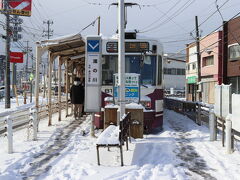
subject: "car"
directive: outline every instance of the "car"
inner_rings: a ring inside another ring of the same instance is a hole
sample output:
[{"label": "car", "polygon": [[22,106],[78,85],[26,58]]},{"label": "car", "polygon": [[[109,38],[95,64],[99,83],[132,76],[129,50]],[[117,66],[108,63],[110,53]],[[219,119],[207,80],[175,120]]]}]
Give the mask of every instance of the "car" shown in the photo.
[{"label": "car", "polygon": [[[0,89],[0,99],[4,98],[5,96],[5,86],[1,86]],[[13,98],[15,96],[11,88],[10,90],[10,98]]]}]

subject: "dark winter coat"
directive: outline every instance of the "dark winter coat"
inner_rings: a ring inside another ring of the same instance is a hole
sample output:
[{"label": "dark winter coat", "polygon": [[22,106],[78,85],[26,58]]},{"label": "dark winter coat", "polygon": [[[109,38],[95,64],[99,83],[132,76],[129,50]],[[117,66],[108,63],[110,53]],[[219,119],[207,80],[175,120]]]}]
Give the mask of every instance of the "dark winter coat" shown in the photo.
[{"label": "dark winter coat", "polygon": [[70,96],[72,105],[73,104],[83,104],[84,102],[84,86],[80,85],[73,85],[70,90]]}]

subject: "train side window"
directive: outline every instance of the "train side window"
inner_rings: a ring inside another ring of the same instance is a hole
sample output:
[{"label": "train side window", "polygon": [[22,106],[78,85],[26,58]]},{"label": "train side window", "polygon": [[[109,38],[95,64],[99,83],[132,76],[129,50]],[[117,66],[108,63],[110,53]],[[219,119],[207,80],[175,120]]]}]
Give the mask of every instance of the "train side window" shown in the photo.
[{"label": "train side window", "polygon": [[162,85],[162,72],[163,74],[162,69],[162,56],[158,56],[158,67],[157,65],[158,69],[158,80],[157,85]]}]

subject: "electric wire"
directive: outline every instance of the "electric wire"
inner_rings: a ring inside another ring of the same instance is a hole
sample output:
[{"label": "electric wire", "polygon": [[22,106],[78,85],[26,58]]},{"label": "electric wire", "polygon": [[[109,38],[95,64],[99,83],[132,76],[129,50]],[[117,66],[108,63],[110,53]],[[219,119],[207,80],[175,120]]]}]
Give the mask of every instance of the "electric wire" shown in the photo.
[{"label": "electric wire", "polygon": [[[153,25],[157,22],[164,17],[164,15],[170,12],[170,11],[174,9],[174,7],[175,7],[182,1],[180,0],[178,1],[165,12],[167,13],[163,13],[162,17],[161,15],[160,18],[157,19],[150,24],[141,30],[143,31]],[[155,7],[154,5],[153,7]]]},{"label": "electric wire", "polygon": [[[224,19],[222,13],[220,11],[219,7],[217,3],[218,0],[215,1],[215,2],[217,10],[218,14],[219,13],[222,20],[224,23]],[[227,30],[229,31],[231,35],[238,44],[239,46],[240,44],[238,40],[235,36],[231,31],[232,30]]]},{"label": "electric wire", "polygon": [[167,24],[169,21],[170,20],[174,19],[175,18],[180,14],[186,10],[189,6],[193,4],[196,0],[188,0],[187,2],[182,5],[179,9],[176,10],[178,11],[176,11],[164,21],[159,24],[158,24],[155,26],[144,31],[142,31],[140,30],[141,33],[144,33],[149,32],[153,30],[156,30],[163,25]]}]

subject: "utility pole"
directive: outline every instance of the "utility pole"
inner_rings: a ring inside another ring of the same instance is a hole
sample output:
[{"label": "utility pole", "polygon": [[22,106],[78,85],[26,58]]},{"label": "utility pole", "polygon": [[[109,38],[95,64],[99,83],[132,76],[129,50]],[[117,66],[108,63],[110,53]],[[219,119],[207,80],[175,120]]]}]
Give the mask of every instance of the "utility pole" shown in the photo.
[{"label": "utility pole", "polygon": [[47,30],[45,30],[42,32],[46,34],[43,34],[43,37],[47,37],[49,40],[52,35],[53,37],[53,30],[50,29],[50,26],[53,25],[53,21],[52,20],[48,20],[45,22],[44,20],[43,24],[47,24]]},{"label": "utility pole", "polygon": [[[44,29],[43,34],[44,32],[43,37],[47,37],[47,39],[51,39],[49,38],[53,36],[53,31],[50,27],[52,24],[53,26],[53,21],[51,20],[46,20],[48,21],[43,21],[43,24],[47,24],[47,30],[45,30]],[[54,77],[55,83],[56,85],[56,81],[55,68],[55,60],[53,63],[53,67]],[[44,83],[44,98],[45,96],[45,92],[46,86]],[[48,56],[49,58],[49,53]],[[45,67],[44,70],[45,71]],[[45,76],[45,72],[44,73]]]},{"label": "utility pole", "polygon": [[119,99],[120,111],[120,115],[119,120],[122,118],[125,113],[125,27],[125,18],[124,11],[125,7],[124,0],[119,0],[118,3],[118,31],[119,35],[118,44],[118,69],[119,85],[118,83],[119,89]]},{"label": "utility pole", "polygon": [[8,0],[5,0],[4,3],[4,11],[6,18],[6,43],[5,48],[6,58],[5,61],[6,59],[5,67],[6,65],[5,74],[5,109],[9,108],[11,107],[10,100],[10,30],[10,22],[9,7]]},{"label": "utility pole", "polygon": [[100,35],[100,15],[98,18],[98,35]]},{"label": "utility pole", "polygon": [[[198,72],[197,70],[198,74],[198,84],[199,82],[198,86],[201,86],[200,81],[201,83],[201,61],[200,46],[200,40],[199,33],[198,20],[198,16],[195,16],[195,20],[196,32],[196,42],[197,54],[197,58]],[[199,101],[201,101],[202,97],[202,95],[200,91],[199,93]]]},{"label": "utility pole", "polygon": [[[22,39],[22,35],[18,33],[22,31],[21,23],[22,25],[23,21],[23,20],[16,15],[15,15],[11,18],[10,23],[13,25],[11,26],[12,32],[12,38],[13,42],[17,42],[18,40]],[[15,94],[17,102],[18,102],[17,93],[17,89],[16,84],[17,86],[16,79],[16,70],[17,68],[16,63],[12,63],[12,90]]]},{"label": "utility pole", "polygon": [[27,83],[29,78],[28,77],[28,66],[29,56],[29,52],[33,50],[31,49],[33,48],[29,47],[29,41],[24,41],[28,44],[27,45],[25,48],[26,55],[26,59],[25,74],[25,85],[24,100],[24,104],[26,104],[27,94]]}]

